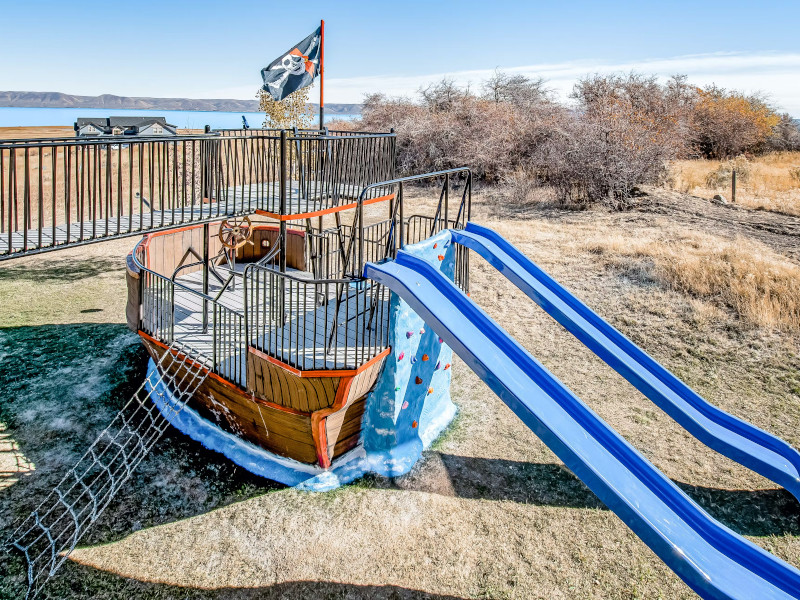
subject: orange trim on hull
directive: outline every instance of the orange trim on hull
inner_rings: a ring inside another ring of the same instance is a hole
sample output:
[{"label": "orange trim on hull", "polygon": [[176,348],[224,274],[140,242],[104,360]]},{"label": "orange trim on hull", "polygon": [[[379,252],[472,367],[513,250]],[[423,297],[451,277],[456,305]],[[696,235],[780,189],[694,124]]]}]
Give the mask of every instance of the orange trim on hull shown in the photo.
[{"label": "orange trim on hull", "polygon": [[[358,206],[358,202],[354,202],[346,205],[339,206],[321,210],[304,213],[288,215],[283,215],[266,211],[260,209],[256,209],[255,213],[262,216],[267,216],[275,219],[279,221],[285,221],[300,220],[334,213],[354,208]],[[396,195],[394,193],[364,201],[362,205],[368,205],[393,199]]]},{"label": "orange trim on hull", "polygon": [[326,428],[326,420],[328,416],[343,408],[349,395],[350,390],[354,377],[341,378],[334,402],[330,407],[313,412],[311,416],[311,423],[312,435],[316,448],[317,455],[320,466],[325,469],[331,467],[331,461],[327,447],[328,446]]}]

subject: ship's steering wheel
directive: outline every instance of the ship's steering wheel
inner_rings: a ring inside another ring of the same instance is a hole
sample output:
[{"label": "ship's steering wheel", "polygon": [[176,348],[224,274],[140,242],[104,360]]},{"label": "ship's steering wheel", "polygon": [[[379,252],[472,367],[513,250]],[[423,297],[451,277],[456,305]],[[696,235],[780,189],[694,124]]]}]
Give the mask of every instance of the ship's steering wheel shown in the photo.
[{"label": "ship's steering wheel", "polygon": [[247,244],[254,245],[251,239],[253,233],[252,224],[249,217],[245,216],[240,218],[226,219],[221,223],[218,235],[223,247],[229,250],[235,250],[240,248]]}]

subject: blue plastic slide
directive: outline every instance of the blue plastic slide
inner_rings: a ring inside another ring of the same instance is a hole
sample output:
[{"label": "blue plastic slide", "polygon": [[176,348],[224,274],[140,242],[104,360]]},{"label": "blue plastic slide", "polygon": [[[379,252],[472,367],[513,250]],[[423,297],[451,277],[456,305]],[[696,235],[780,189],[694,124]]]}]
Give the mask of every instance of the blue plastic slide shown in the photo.
[{"label": "blue plastic slide", "polygon": [[434,267],[401,251],[396,260],[378,265],[369,263],[364,267],[366,276],[387,286],[407,302],[430,326],[607,506],[617,514],[657,555],[702,597],[746,599],[800,598],[800,572],[714,520],[583,403]]},{"label": "blue plastic slide", "polygon": [[497,233],[469,222],[465,231],[452,231],[453,240],[478,253],[590,349],[689,432],[709,447],[782,486],[800,500],[800,454],[788,443],[710,404],[570,293]]}]

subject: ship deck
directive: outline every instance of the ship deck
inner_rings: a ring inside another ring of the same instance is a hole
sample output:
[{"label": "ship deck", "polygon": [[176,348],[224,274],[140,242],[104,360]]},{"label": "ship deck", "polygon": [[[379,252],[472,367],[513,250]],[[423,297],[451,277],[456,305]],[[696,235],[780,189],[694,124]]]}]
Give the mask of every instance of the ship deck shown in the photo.
[{"label": "ship deck", "polygon": [[[262,324],[260,337],[248,342],[274,358],[301,370],[322,370],[341,369],[343,363],[354,369],[383,349],[379,348],[370,354],[376,340],[385,339],[385,330],[388,326],[388,295],[375,303],[374,309],[363,287],[352,286],[341,290],[341,301],[332,353],[327,351],[336,309],[336,286],[329,286],[330,294],[324,299],[313,286],[286,286],[284,297],[284,311],[286,317],[282,325],[276,321],[269,321],[270,303],[262,299],[258,307],[250,307],[250,318]],[[233,382],[245,387],[247,348],[244,338],[244,285],[241,278],[236,278],[234,287],[227,287],[217,302],[232,312],[222,317],[227,320],[217,328],[229,326],[230,334],[218,335],[218,346],[216,350],[218,372],[225,374]],[[208,303],[208,328],[203,330],[203,297],[176,285],[174,304],[174,338],[201,354],[211,358],[215,353],[212,331],[214,326],[212,304]],[[202,288],[202,271],[196,271],[175,279],[183,286],[200,292]],[[371,340],[363,340],[363,328],[359,326],[358,315],[368,314],[374,311]],[[209,273],[209,295],[215,297],[223,285]],[[311,281],[311,273],[286,269],[294,277]],[[230,273],[227,268],[217,268],[225,280]],[[246,265],[236,263],[235,268],[240,274]],[[361,282],[360,286],[373,284]]]}]

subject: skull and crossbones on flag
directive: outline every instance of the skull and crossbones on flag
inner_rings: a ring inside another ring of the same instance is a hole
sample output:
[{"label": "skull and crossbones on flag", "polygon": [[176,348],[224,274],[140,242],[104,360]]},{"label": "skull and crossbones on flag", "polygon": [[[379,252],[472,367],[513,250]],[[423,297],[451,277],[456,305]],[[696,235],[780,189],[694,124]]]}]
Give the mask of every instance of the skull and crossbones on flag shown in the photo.
[{"label": "skull and crossbones on flag", "polygon": [[321,48],[321,27],[314,32],[285,54],[260,71],[264,82],[262,89],[269,93],[274,101],[279,101],[294,92],[313,83],[314,78],[318,73]]}]

